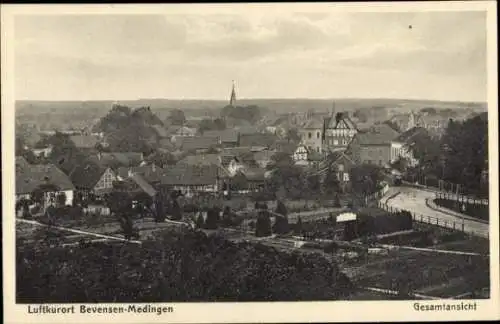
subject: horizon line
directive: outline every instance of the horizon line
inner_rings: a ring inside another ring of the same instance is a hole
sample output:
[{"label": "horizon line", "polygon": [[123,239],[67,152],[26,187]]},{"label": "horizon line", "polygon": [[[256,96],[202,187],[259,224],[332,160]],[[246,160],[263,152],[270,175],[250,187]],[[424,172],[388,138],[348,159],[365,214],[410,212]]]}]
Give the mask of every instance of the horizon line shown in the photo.
[{"label": "horizon line", "polygon": [[[241,97],[236,101],[265,100],[315,100],[319,101],[354,100],[377,100],[422,101],[452,103],[477,104],[487,104],[488,101],[474,100],[442,99],[407,98],[377,97],[350,97],[324,98],[302,97],[267,97],[241,98]],[[151,97],[150,98],[120,99],[106,98],[108,99],[16,99],[15,102],[60,102],[104,102],[113,101],[118,103],[130,101],[151,100],[189,101],[229,101],[225,98],[221,99],[193,98],[173,98]]]}]

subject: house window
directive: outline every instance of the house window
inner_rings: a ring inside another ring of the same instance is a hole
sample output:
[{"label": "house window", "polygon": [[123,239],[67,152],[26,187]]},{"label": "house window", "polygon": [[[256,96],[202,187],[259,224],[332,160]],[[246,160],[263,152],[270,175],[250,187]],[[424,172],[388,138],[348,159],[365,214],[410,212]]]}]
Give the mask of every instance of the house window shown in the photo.
[{"label": "house window", "polygon": [[349,173],[345,172],[343,175],[343,180],[344,182],[348,182],[349,180]]},{"label": "house window", "polygon": [[310,131],[308,134],[308,138],[311,139],[312,138],[312,134]]},{"label": "house window", "polygon": [[319,140],[320,136],[320,132],[317,132],[317,137]]}]

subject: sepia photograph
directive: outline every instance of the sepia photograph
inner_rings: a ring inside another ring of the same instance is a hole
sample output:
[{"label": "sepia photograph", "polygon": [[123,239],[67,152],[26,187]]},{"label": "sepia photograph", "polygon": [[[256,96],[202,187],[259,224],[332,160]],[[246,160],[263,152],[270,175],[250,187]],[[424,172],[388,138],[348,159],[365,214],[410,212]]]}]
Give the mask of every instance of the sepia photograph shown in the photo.
[{"label": "sepia photograph", "polygon": [[[235,303],[241,308],[280,302],[333,302],[320,307],[338,307],[369,301],[368,305],[404,305],[407,318],[478,318],[500,315],[486,304],[498,299],[498,191],[497,92],[489,65],[498,58],[491,51],[491,15],[496,6],[493,2],[461,3],[387,4],[391,10],[340,4],[211,4],[134,6],[61,6],[2,6],[2,64],[2,146],[11,149],[2,151],[4,221],[4,254],[4,269],[10,267],[9,297],[22,316],[32,322],[81,315],[84,321],[104,321],[106,316],[136,316],[153,313],[159,321],[187,322],[200,306],[214,318]],[[246,318],[234,313],[232,321],[266,320],[264,313]]]}]

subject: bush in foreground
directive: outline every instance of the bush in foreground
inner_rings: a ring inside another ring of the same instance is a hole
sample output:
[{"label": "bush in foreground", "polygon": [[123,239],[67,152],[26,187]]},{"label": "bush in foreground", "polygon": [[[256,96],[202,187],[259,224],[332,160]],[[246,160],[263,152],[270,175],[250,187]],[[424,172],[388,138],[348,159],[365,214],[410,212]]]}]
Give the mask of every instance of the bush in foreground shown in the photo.
[{"label": "bush in foreground", "polygon": [[234,244],[220,237],[207,237],[201,233],[175,230],[165,233],[154,241],[147,241],[142,245],[115,243],[96,243],[84,248],[76,247],[33,250],[29,247],[17,251],[17,303],[35,303],[41,300],[50,303],[85,302],[134,302],[201,301],[276,301],[331,300],[341,299],[353,290],[348,279],[338,270],[337,266],[318,255],[281,252],[269,247],[246,243]]}]

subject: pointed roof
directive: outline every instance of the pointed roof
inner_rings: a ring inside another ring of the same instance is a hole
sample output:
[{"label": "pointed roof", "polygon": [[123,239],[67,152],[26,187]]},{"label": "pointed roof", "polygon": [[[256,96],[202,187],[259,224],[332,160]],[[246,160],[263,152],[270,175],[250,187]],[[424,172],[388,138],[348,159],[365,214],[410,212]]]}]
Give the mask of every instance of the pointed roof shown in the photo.
[{"label": "pointed roof", "polygon": [[93,189],[96,185],[103,175],[109,168],[100,164],[87,160],[73,169],[69,176],[73,184],[78,188]]},{"label": "pointed roof", "polygon": [[232,83],[233,81],[232,85],[232,89],[229,103],[230,106],[234,106],[234,105],[236,102],[236,97],[235,86],[235,82],[233,79]]},{"label": "pointed roof", "polygon": [[16,168],[15,189],[16,194],[25,194],[30,193],[40,186],[45,185],[52,185],[56,187],[61,191],[70,190],[74,190],[73,183],[67,175],[53,164],[40,164],[38,165],[29,165],[21,168],[19,167]]},{"label": "pointed roof", "polygon": [[351,119],[347,113],[338,113],[334,116],[330,116],[325,119],[326,123],[326,127],[330,129],[336,129],[340,124],[342,122],[346,124],[348,128],[353,129],[357,129],[357,127],[353,120]]}]

